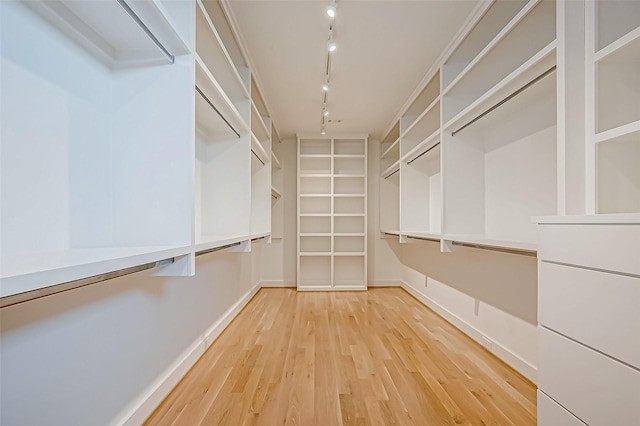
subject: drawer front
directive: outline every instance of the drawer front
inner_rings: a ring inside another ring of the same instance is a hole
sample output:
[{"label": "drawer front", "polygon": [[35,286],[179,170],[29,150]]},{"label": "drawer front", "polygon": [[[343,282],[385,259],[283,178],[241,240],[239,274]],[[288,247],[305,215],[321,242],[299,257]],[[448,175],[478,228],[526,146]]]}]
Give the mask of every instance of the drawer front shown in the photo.
[{"label": "drawer front", "polygon": [[538,277],[538,321],[544,326],[605,353],[613,357],[640,369],[640,278],[626,276],[543,262],[539,262]]},{"label": "drawer front", "polygon": [[565,409],[550,398],[544,393],[539,390],[537,392],[537,424],[540,426],[585,426],[585,424]]},{"label": "drawer front", "polygon": [[538,226],[539,234],[538,259],[625,273],[640,276],[640,224],[618,225],[578,225],[542,224]]},{"label": "drawer front", "polygon": [[605,425],[640,425],[640,372],[632,368],[539,326],[539,356],[538,385],[541,390],[587,424],[592,426]]}]

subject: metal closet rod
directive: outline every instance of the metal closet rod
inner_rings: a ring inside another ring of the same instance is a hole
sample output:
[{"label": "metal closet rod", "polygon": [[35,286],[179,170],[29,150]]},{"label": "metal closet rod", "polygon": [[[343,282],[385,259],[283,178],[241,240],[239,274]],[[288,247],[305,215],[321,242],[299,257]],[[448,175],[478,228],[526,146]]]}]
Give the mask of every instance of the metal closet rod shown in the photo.
[{"label": "metal closet rod", "polygon": [[84,278],[21,293],[0,298],[0,308],[11,306],[33,300],[83,287],[123,276],[169,264],[174,263],[174,258],[162,260],[119,270]]},{"label": "metal closet rod", "polygon": [[164,46],[155,36],[137,15],[124,0],[116,0],[120,5],[127,13],[145,33],[167,57],[172,65],[175,63],[175,58]]},{"label": "metal closet rod", "polygon": [[252,148],[251,150],[252,154],[263,164],[261,165],[265,165],[265,163],[256,153]]},{"label": "metal closet rod", "polygon": [[395,174],[399,172],[400,170],[399,168],[395,170],[395,171],[384,177],[385,180]]},{"label": "metal closet rod", "polygon": [[438,244],[441,240],[437,238],[433,238],[421,237],[411,235],[407,235],[407,239],[408,238],[425,241],[434,242],[438,242]]},{"label": "metal closet rod", "polygon": [[236,243],[232,243],[225,245],[221,246],[203,250],[199,251],[195,253],[195,256],[199,256],[219,251],[229,248],[237,246],[241,244],[241,242],[234,242]]},{"label": "metal closet rod", "polygon": [[429,148],[419,155],[414,158],[408,162],[407,163],[408,165],[415,161],[432,150],[433,149],[440,145],[440,141],[438,142]]},{"label": "metal closet rod", "polygon": [[479,249],[501,252],[512,254],[522,255],[526,256],[537,257],[537,253],[538,252],[524,249],[504,248],[491,246],[479,244],[475,244],[455,241],[452,241],[452,245],[456,246],[460,246]]},{"label": "metal closet rod", "polygon": [[510,95],[500,101],[496,104],[490,108],[451,133],[452,136],[454,136],[458,133],[496,109],[513,98],[544,78],[556,70],[556,66],[555,65],[549,69],[538,76],[514,92]]},{"label": "metal closet rod", "polygon": [[196,84],[195,88],[196,90],[210,106],[220,117],[237,136],[239,138],[240,138],[240,134],[236,130],[223,115],[214,105],[208,98],[200,89]]}]

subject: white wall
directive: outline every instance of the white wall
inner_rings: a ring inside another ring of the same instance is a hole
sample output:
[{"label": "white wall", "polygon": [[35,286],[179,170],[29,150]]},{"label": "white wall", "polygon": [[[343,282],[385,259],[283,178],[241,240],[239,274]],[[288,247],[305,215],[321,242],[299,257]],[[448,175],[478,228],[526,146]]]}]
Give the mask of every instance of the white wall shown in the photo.
[{"label": "white wall", "polygon": [[196,277],[176,278],[154,277],[149,270],[17,305],[0,310],[0,425],[93,425],[120,422],[131,416],[131,423],[138,423],[175,384],[213,339],[256,290],[260,243],[254,242],[254,253],[233,253],[227,250],[196,257]]},{"label": "white wall", "polygon": [[265,246],[261,257],[261,282],[264,287],[294,287],[298,284],[296,280],[297,270],[297,228],[297,166],[296,139],[286,139],[279,144],[275,143],[273,148],[281,162],[283,178],[282,197],[280,201],[284,203],[283,210],[283,239],[273,239],[271,244]]},{"label": "white wall", "polygon": [[376,140],[369,140],[368,153],[368,231],[368,266],[368,287],[380,286],[401,285],[402,269],[400,261],[400,250],[399,237],[393,237],[381,238],[380,227],[379,201],[380,191],[380,156],[380,143]]},{"label": "white wall", "polygon": [[421,301],[480,343],[532,381],[536,381],[537,357],[537,263],[535,257],[470,248],[458,247],[452,253],[441,253],[438,242],[414,242],[402,245],[401,252],[403,286]]}]

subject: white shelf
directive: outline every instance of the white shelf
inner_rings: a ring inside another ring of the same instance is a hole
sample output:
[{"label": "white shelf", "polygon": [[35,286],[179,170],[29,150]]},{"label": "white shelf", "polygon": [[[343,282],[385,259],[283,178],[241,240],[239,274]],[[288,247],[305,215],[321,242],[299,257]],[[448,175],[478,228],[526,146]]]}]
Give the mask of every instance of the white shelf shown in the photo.
[{"label": "white shelf", "polygon": [[251,117],[252,131],[259,141],[262,141],[270,139],[270,130],[260,113],[254,101],[251,99]]},{"label": "white shelf", "polygon": [[399,170],[400,170],[400,160],[398,160],[382,172],[381,176],[384,178]]},{"label": "white shelf", "polygon": [[300,177],[309,178],[309,177],[314,178],[329,178],[333,175],[330,173],[300,173]]},{"label": "white shelf", "polygon": [[332,253],[330,252],[302,252],[302,251],[298,254],[302,257],[329,257],[329,259],[332,255]]},{"label": "white shelf", "polygon": [[439,143],[440,130],[438,129],[413,148],[402,157],[400,161],[403,162],[409,162],[413,160],[424,152],[430,149],[434,146]]},{"label": "white shelf", "polygon": [[595,143],[602,143],[612,141],[612,142],[621,141],[640,141],[640,120],[634,122],[620,126],[616,128],[599,133],[595,134]]},{"label": "white shelf", "polygon": [[365,194],[357,194],[354,193],[350,194],[333,194],[333,197],[336,198],[364,198],[365,196]]},{"label": "white shelf", "polygon": [[173,63],[173,57],[191,53],[190,49],[177,31],[174,23],[160,1],[155,0],[131,1],[126,3],[131,11],[157,40],[158,44],[154,42],[145,29],[134,20],[126,9],[115,0],[92,2],[65,0],[32,0],[25,3],[99,60],[112,68]]},{"label": "white shelf", "polygon": [[625,213],[623,214],[608,214],[586,215],[547,216],[532,217],[532,222],[539,224],[609,224],[632,225],[640,225],[640,213]]},{"label": "white shelf", "polygon": [[637,62],[640,55],[640,26],[634,30],[595,53],[594,61],[597,63],[601,61],[606,60],[612,55],[617,54],[620,56],[617,60],[628,59],[626,60]]},{"label": "white shelf", "polygon": [[[412,136],[424,137],[418,135],[424,135],[434,132],[424,129],[430,129],[434,126],[438,129],[440,122],[439,106],[440,104],[440,96],[438,96],[412,123],[401,135],[400,139],[412,138]],[[436,112],[435,120],[428,121],[428,118],[432,118],[428,115],[432,112]]]},{"label": "white shelf", "polygon": [[555,59],[556,41],[554,40],[545,47],[485,93],[450,120],[444,124],[443,128],[449,131],[453,130],[458,125],[473,118],[503,99],[510,95],[517,90],[545,71],[555,66]]},{"label": "white shelf", "polygon": [[300,235],[300,237],[331,237],[333,233],[329,232],[324,232],[310,233],[306,233],[302,232],[298,235]]},{"label": "white shelf", "polygon": [[302,154],[298,156],[301,158],[332,158],[332,155],[328,154]]},{"label": "white shelf", "polygon": [[[474,57],[466,66],[442,91],[443,96],[447,94],[453,87],[473,70],[479,62],[483,59],[523,20],[538,4],[542,0],[532,0],[527,3],[495,37],[478,53]],[[515,2],[512,3],[516,7]]]},{"label": "white shelf", "polygon": [[[209,69],[215,70],[216,79],[220,84],[226,94],[238,109],[241,103],[250,99],[250,95],[245,84],[229,54],[204,5],[201,0],[197,0],[196,15],[196,50],[198,54],[202,59]],[[246,120],[250,119],[247,115]]]},{"label": "white shelf", "polygon": [[[196,70],[196,86],[204,95],[207,99],[197,92],[195,96],[196,108],[196,128],[205,136],[207,140],[212,142],[224,140],[235,139],[239,137],[235,132],[247,131],[248,129],[244,121],[235,107],[231,102],[199,56],[195,54]],[[213,104],[213,108],[207,101],[207,100]],[[214,107],[219,111],[217,113]]]},{"label": "white shelf", "polygon": [[400,138],[398,138],[382,153],[380,158],[382,159],[387,158],[395,159],[399,158],[400,146]]},{"label": "white shelf", "polygon": [[336,154],[331,157],[336,158],[366,158],[366,156],[365,155],[355,154]]},{"label": "white shelf", "polygon": [[272,168],[275,170],[279,170],[283,168],[282,167],[280,161],[277,157],[273,151],[271,153],[272,164]]},{"label": "white shelf", "polygon": [[365,217],[365,214],[359,213],[334,213],[333,216],[336,217]]},{"label": "white shelf", "polygon": [[330,213],[300,213],[299,217],[330,217],[333,215]]},{"label": "white shelf", "polygon": [[2,257],[1,261],[0,298],[106,273],[166,259],[185,255],[191,252],[191,246],[151,246],[147,247],[119,247],[74,249],[45,253],[39,253]]},{"label": "white shelf", "polygon": [[537,251],[537,244],[532,241],[518,241],[497,239],[487,236],[471,234],[446,234],[441,236],[442,240],[481,246],[509,249],[532,252]]},{"label": "white shelf", "polygon": [[247,234],[210,234],[206,235],[197,235],[194,246],[194,251],[198,252],[212,249],[249,240],[251,239],[251,235]]},{"label": "white shelf", "polygon": [[263,145],[256,137],[252,132],[251,137],[251,148],[256,155],[260,158],[262,165],[264,165],[268,163],[268,156],[267,151]]},{"label": "white shelf", "polygon": [[366,176],[365,175],[360,173],[358,174],[338,173],[334,173],[333,176],[335,178],[363,178]]},{"label": "white shelf", "polygon": [[300,197],[317,198],[322,197],[326,198],[330,198],[331,196],[331,194],[316,194],[310,193],[306,194],[302,193],[301,192]]},{"label": "white shelf", "polygon": [[364,252],[334,252],[333,255],[335,257],[363,257],[367,254]]}]

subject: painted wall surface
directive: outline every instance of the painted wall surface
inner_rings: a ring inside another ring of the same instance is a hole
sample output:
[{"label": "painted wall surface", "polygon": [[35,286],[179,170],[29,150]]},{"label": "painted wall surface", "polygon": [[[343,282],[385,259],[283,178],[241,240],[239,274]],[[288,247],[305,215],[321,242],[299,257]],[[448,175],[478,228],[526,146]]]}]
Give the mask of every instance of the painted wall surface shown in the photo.
[{"label": "painted wall surface", "polygon": [[227,310],[256,286],[257,253],[234,253],[227,250],[196,257],[196,276],[175,278],[155,277],[145,271],[17,305],[0,310],[0,425],[93,425],[114,423],[124,419],[183,355],[186,348],[201,341],[205,332],[223,316]]},{"label": "painted wall surface", "polygon": [[426,304],[535,383],[537,363],[537,265],[535,257],[470,248],[461,247],[450,253],[441,253],[439,244],[432,242],[412,242],[401,246],[401,257],[403,268],[403,280],[407,289]]},{"label": "painted wall surface", "polygon": [[402,274],[402,266],[400,262],[400,246],[398,237],[392,237],[382,238],[380,231],[379,198],[380,194],[380,160],[380,143],[376,140],[369,140],[368,153],[368,231],[368,273],[368,287],[379,286],[400,285]]}]

